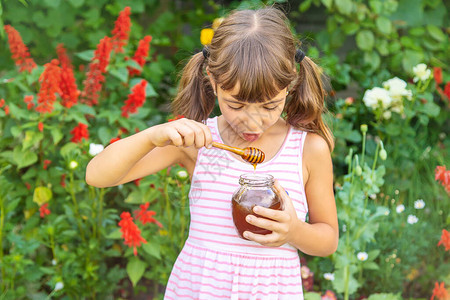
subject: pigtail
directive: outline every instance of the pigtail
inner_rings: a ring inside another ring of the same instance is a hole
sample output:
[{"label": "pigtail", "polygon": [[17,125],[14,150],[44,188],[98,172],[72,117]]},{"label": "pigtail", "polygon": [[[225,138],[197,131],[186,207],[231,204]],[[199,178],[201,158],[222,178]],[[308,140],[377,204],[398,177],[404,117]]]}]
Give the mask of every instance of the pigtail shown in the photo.
[{"label": "pigtail", "polygon": [[208,117],[214,108],[215,102],[214,91],[207,76],[205,76],[204,70],[205,64],[207,60],[201,51],[199,52],[191,57],[191,58],[182,71],[177,95],[172,103],[172,112],[176,115],[182,115],[186,117],[200,122],[208,118]]},{"label": "pigtail", "polygon": [[316,133],[323,137],[331,150],[334,148],[334,139],[330,129],[322,119],[322,115],[326,110],[324,103],[326,92],[323,86],[322,77],[322,70],[307,56],[301,60],[297,81],[293,88],[290,90],[289,99],[285,109],[286,113],[286,119],[289,124],[295,127],[308,131]]}]

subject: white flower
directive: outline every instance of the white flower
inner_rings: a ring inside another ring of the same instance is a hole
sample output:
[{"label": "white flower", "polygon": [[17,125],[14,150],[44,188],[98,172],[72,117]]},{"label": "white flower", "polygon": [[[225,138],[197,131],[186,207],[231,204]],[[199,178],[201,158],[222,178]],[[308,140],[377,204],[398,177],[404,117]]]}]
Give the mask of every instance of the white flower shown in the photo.
[{"label": "white flower", "polygon": [[181,170],[177,172],[177,177],[181,180],[187,179],[189,175],[185,170]]},{"label": "white flower", "polygon": [[413,79],[414,82],[421,81],[426,81],[431,75],[431,70],[427,68],[427,65],[422,63],[420,64],[419,64],[414,67],[413,66],[413,71],[415,75],[415,76]]},{"label": "white flower", "polygon": [[415,201],[414,204],[414,208],[417,209],[423,209],[425,207],[425,203],[423,199],[419,199]]},{"label": "white flower", "polygon": [[365,252],[360,252],[356,254],[358,255],[357,256],[358,260],[362,261],[366,261],[368,258],[368,254]]},{"label": "white flower", "polygon": [[69,168],[73,170],[77,168],[78,166],[78,162],[77,162],[73,160],[71,162],[70,160],[69,167]]},{"label": "white flower", "polygon": [[418,218],[414,215],[408,215],[407,222],[410,224],[414,224],[418,222]]},{"label": "white flower", "polygon": [[407,85],[407,83],[403,80],[397,77],[388,80],[384,82],[383,83],[383,87],[390,92],[389,93],[389,94],[392,99],[396,101],[401,101],[402,97],[404,96],[411,100],[412,96],[412,91],[406,89]]},{"label": "white flower", "polygon": [[92,143],[89,146],[89,154],[92,156],[94,156],[98,154],[104,150],[104,146],[100,144],[96,144]]},{"label": "white flower", "polygon": [[401,204],[396,207],[396,211],[397,213],[401,213],[405,210],[405,206],[402,204]]},{"label": "white flower", "polygon": [[54,265],[54,267],[57,263],[57,262],[54,258],[52,261],[52,265]]},{"label": "white flower", "polygon": [[61,282],[57,282],[55,286],[54,291],[58,291],[64,288],[64,284]]},{"label": "white flower", "polygon": [[346,224],[343,224],[342,229],[343,232],[346,232],[347,229]]},{"label": "white flower", "polygon": [[388,120],[389,119],[390,119],[392,115],[391,111],[385,111],[382,115],[384,119]]},{"label": "white flower", "polygon": [[330,281],[334,281],[335,277],[334,273],[324,273],[324,277],[325,279]]},{"label": "white flower", "polygon": [[368,90],[366,91],[363,97],[363,101],[367,107],[372,107],[370,108],[375,109],[379,107],[381,102],[381,107],[387,107],[391,104],[392,100],[390,96],[388,91],[385,89],[377,87],[372,88],[374,89]]},{"label": "white flower", "polygon": [[384,214],[387,216],[390,214],[390,210],[388,209],[387,209]]}]

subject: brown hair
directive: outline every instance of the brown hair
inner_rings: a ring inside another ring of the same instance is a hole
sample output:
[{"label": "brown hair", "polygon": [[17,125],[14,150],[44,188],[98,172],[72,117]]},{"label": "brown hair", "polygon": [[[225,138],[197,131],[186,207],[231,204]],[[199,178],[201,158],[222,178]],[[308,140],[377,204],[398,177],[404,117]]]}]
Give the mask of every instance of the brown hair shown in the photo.
[{"label": "brown hair", "polygon": [[201,51],[192,57],[183,70],[177,95],[172,104],[173,112],[198,121],[207,119],[214,108],[215,102],[214,90],[205,72],[207,67],[215,83],[225,90],[231,90],[239,83],[239,91],[237,95],[233,95],[236,99],[250,103],[267,101],[277,95],[279,91],[287,87],[290,91],[285,108],[285,119],[291,125],[297,128],[317,133],[325,139],[332,150],[334,144],[332,133],[322,119],[322,114],[325,110],[324,104],[325,92],[322,81],[322,71],[310,58],[306,57],[302,60],[298,72],[296,68],[295,55],[300,43],[293,35],[289,27],[287,18],[283,12],[275,8],[270,7],[257,10],[249,10],[235,11],[228,16],[217,29],[210,44],[207,48],[209,55],[207,60]]}]

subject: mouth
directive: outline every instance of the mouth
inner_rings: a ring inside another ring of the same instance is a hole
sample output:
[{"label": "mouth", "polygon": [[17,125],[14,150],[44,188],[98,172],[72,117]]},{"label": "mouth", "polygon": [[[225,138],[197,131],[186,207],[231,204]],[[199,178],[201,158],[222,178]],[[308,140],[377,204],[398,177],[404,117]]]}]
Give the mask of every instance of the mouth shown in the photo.
[{"label": "mouth", "polygon": [[260,136],[260,134],[253,134],[247,133],[243,133],[242,135],[245,140],[249,142],[252,142],[257,140]]}]

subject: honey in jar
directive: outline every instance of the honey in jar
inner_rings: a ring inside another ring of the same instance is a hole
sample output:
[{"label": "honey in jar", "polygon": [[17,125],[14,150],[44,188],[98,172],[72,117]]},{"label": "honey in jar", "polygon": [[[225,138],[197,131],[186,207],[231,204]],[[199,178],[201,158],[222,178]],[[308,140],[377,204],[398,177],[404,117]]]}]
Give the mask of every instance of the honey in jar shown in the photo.
[{"label": "honey in jar", "polygon": [[240,176],[239,182],[240,186],[232,196],[232,211],[233,221],[239,236],[244,239],[243,234],[244,231],[249,231],[258,234],[268,234],[272,231],[249,224],[246,220],[246,216],[250,214],[257,217],[261,217],[253,212],[253,209],[256,205],[272,209],[280,210],[282,209],[281,200],[274,190],[274,179],[272,175],[266,174],[244,174]]}]

